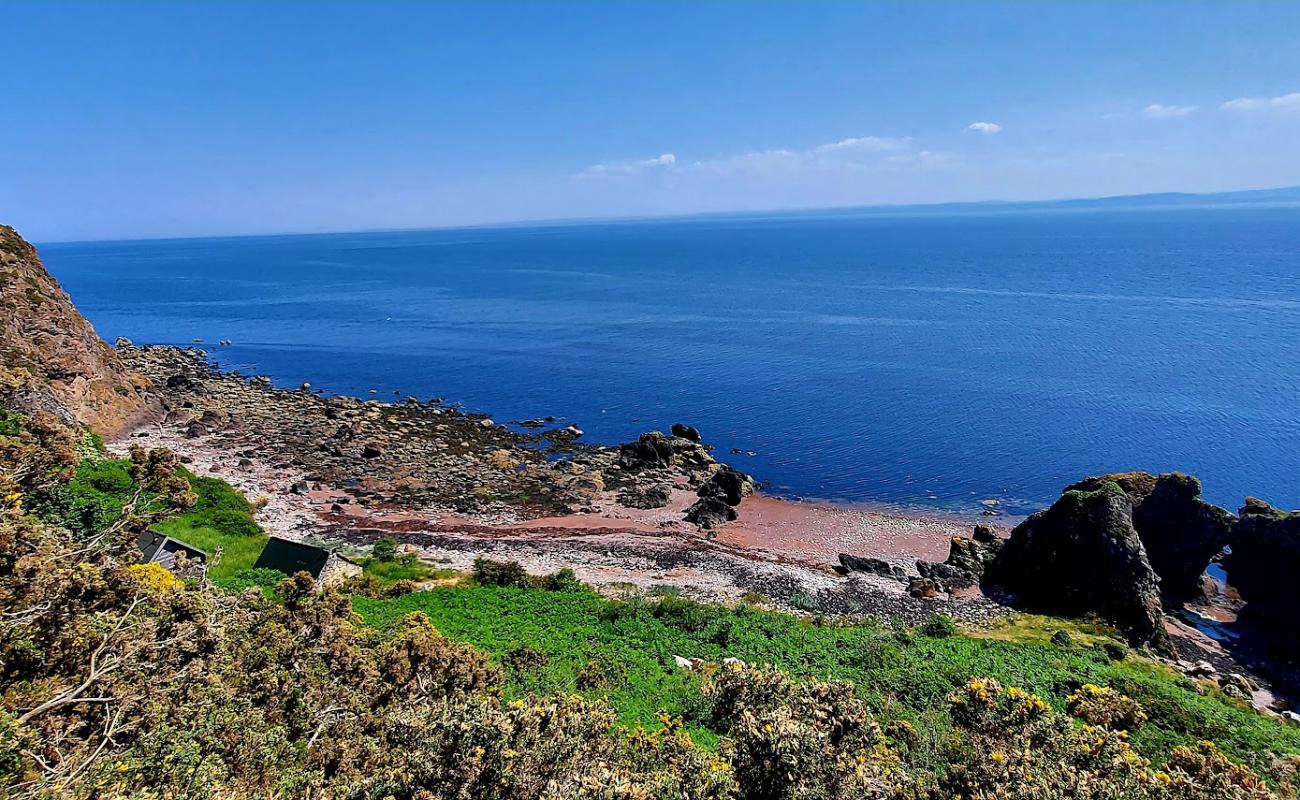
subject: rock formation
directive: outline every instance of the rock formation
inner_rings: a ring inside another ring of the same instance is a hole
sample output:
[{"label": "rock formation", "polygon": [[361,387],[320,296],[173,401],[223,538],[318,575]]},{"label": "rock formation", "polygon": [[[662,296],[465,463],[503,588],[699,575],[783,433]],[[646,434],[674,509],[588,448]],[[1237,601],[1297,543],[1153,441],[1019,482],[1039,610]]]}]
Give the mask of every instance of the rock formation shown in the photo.
[{"label": "rock formation", "polygon": [[115,434],[151,410],[147,380],[127,369],[113,348],[100,339],[55,279],[46,270],[33,247],[8,226],[0,225],[0,405],[22,411],[44,410],[83,423],[105,436]]},{"label": "rock formation", "polygon": [[1020,606],[1047,613],[1078,617],[1093,612],[1116,625],[1133,642],[1168,650],[1160,597],[1160,583],[1133,524],[1133,502],[1121,485],[1106,481],[1093,490],[1073,489],[1066,492],[1050,507],[1033,515],[1016,527],[1007,542],[985,570],[981,587]]},{"label": "rock formation", "polygon": [[944,562],[917,560],[916,565],[920,577],[934,581],[941,590],[950,591],[975,585],[980,581],[988,565],[1006,543],[990,528],[983,525],[975,525],[972,538],[955,537],[951,540],[949,554]]},{"label": "rock formation", "polygon": [[1117,484],[1133,503],[1133,524],[1145,548],[1152,567],[1161,580],[1162,598],[1166,608],[1176,608],[1203,595],[1202,575],[1207,565],[1228,545],[1234,517],[1225,510],[1201,499],[1201,484],[1197,478],[1180,473],[1166,473],[1157,477],[1141,471],[1092,477],[1071,486],[1065,490],[1095,491],[1107,483]]},{"label": "rock formation", "polygon": [[[1232,531],[1230,550],[1223,563],[1231,584],[1247,603],[1246,612],[1255,619],[1284,626],[1282,630],[1294,630],[1296,614],[1300,607],[1300,591],[1297,581],[1300,576],[1300,511],[1285,512],[1255,498],[1248,498]],[[1292,644],[1292,651],[1300,651],[1300,645]]]}]

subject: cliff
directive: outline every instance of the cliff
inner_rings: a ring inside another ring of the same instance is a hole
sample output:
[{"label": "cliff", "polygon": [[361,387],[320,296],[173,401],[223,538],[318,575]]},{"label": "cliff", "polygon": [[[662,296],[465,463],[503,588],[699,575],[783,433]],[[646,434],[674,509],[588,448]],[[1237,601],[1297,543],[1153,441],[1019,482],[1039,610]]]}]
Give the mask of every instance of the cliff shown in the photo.
[{"label": "cliff", "polygon": [[84,423],[102,435],[113,435],[151,411],[147,380],[127,369],[113,348],[100,339],[86,318],[75,308],[66,292],[43,266],[35,248],[9,226],[0,226],[0,405],[23,411],[45,410]]}]

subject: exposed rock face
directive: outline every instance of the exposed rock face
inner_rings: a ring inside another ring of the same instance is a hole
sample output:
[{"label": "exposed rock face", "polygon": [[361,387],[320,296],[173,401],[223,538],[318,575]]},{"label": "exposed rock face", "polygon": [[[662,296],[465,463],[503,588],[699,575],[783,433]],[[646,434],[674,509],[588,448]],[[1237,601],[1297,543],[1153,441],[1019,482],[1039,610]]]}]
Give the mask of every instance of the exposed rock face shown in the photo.
[{"label": "exposed rock face", "polygon": [[661,469],[700,474],[701,479],[705,478],[704,473],[712,470],[716,463],[709,453],[708,447],[696,441],[676,436],[668,437],[657,431],[642,434],[637,441],[620,445],[618,463],[622,469],[632,472],[638,472],[649,469]]},{"label": "exposed rock face", "polygon": [[1169,646],[1163,623],[1159,582],[1133,524],[1133,504],[1128,494],[1116,483],[1105,483],[1091,492],[1078,489],[1066,491],[1051,507],[1033,515],[1016,527],[994,560],[987,565],[981,585],[986,591],[1006,596],[1011,602],[1029,609],[1068,616],[1080,616],[1092,612],[1117,625],[1135,644],[1149,644],[1166,651]]},{"label": "exposed rock face", "polygon": [[[1226,556],[1223,563],[1232,585],[1247,603],[1247,611],[1252,617],[1283,626],[1282,630],[1294,630],[1296,615],[1300,608],[1300,511],[1284,512],[1256,498],[1248,498],[1232,531],[1230,554]],[[1300,653],[1300,644],[1293,644],[1291,649]]]},{"label": "exposed rock face", "polygon": [[949,591],[972,586],[978,583],[983,575],[987,564],[991,562],[1005,543],[992,528],[982,525],[976,525],[972,538],[955,537],[951,540],[949,554],[944,562],[917,560],[916,565],[920,577],[933,580],[940,589]]},{"label": "exposed rock face", "polygon": [[687,510],[685,519],[703,528],[712,528],[718,524],[736,519],[738,515],[735,509],[743,498],[753,492],[753,482],[750,476],[723,463],[714,472],[696,491],[700,499]]},{"label": "exposed rock face", "polygon": [[34,248],[9,227],[0,224],[0,404],[22,411],[44,410],[80,422],[105,435],[115,434],[151,410],[147,380],[127,369],[115,351],[98,336],[54,278],[45,270]]},{"label": "exposed rock face", "polygon": [[879,558],[854,556],[849,554],[841,553],[839,557],[840,564],[835,570],[842,574],[857,572],[873,575],[905,583],[908,579],[905,570],[900,566]]},{"label": "exposed rock face", "polygon": [[1167,608],[1176,608],[1203,595],[1204,591],[1200,578],[1210,561],[1228,545],[1234,519],[1230,513],[1201,499],[1201,482],[1195,477],[1179,473],[1166,473],[1157,477],[1141,471],[1092,477],[1071,486],[1066,490],[1094,491],[1108,482],[1117,484],[1129,497],[1134,507],[1133,525],[1142,541],[1153,569],[1160,576],[1163,602]]}]

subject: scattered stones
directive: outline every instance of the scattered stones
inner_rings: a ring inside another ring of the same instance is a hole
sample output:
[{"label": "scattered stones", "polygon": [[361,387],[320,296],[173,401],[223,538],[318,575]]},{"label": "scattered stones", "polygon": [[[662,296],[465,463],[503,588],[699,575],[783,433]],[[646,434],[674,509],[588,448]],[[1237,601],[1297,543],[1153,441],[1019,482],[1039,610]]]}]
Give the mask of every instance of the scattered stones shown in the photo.
[{"label": "scattered stones", "polygon": [[638,482],[624,488],[617,496],[618,502],[626,507],[640,509],[653,509],[667,506],[671,496],[670,486],[663,483]]}]

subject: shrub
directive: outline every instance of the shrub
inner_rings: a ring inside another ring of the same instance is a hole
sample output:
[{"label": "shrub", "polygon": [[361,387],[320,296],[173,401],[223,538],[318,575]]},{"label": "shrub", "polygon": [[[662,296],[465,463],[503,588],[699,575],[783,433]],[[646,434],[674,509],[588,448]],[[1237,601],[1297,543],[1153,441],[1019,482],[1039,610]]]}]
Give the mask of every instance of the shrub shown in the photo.
[{"label": "shrub", "polygon": [[267,594],[273,591],[277,585],[289,576],[279,570],[264,568],[249,568],[244,569],[224,578],[211,581],[215,586],[229,592],[238,593],[252,587],[257,587]]},{"label": "shrub", "polygon": [[805,591],[797,591],[790,595],[788,602],[791,607],[797,610],[808,612],[814,612],[820,610],[820,604],[815,596]]},{"label": "shrub", "polygon": [[710,609],[704,605],[693,600],[674,595],[668,595],[650,605],[652,615],[687,632],[697,632],[703,630],[709,623],[712,615]]},{"label": "shrub", "polygon": [[376,541],[373,546],[371,552],[371,558],[380,562],[387,562],[395,560],[397,555],[397,543],[395,538],[391,536],[385,536]]},{"label": "shrub", "polygon": [[589,659],[577,674],[575,682],[576,687],[581,690],[607,689],[622,684],[626,681],[626,667],[622,661],[606,657]]},{"label": "shrub", "polygon": [[1091,725],[1117,730],[1129,730],[1135,728],[1147,720],[1147,716],[1138,702],[1111,688],[1088,683],[1067,698],[1066,707],[1071,714]]},{"label": "shrub", "polygon": [[1073,646],[1074,642],[1070,633],[1063,629],[1059,629],[1050,638],[1051,643],[1059,647],[1068,648]]},{"label": "shrub", "polygon": [[528,672],[540,670],[548,664],[549,660],[545,653],[530,646],[523,645],[508,650],[502,657],[502,665],[513,672]]},{"label": "shrub", "polygon": [[950,617],[940,614],[934,614],[925,620],[919,628],[920,634],[933,638],[946,638],[957,633],[956,623]]},{"label": "shrub", "polygon": [[245,512],[227,508],[223,508],[211,512],[206,519],[207,526],[227,536],[252,537],[262,536],[262,531],[259,525]]},{"label": "shrub", "polygon": [[551,591],[569,592],[582,591],[587,588],[582,582],[578,580],[573,570],[569,568],[564,568],[538,579],[539,588]]},{"label": "shrub", "polygon": [[529,585],[528,574],[517,561],[499,561],[479,557],[473,562],[472,577],[475,583],[482,586],[525,587]]}]

